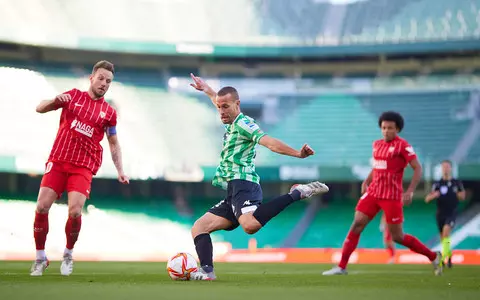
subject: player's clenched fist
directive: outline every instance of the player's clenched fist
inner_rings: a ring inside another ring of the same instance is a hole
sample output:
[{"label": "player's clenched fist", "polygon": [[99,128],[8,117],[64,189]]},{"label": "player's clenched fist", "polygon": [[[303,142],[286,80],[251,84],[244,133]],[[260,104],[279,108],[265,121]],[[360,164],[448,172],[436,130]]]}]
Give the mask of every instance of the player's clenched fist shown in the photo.
[{"label": "player's clenched fist", "polygon": [[305,158],[309,156],[314,155],[315,152],[314,151],[308,144],[304,144],[300,151],[300,158]]},{"label": "player's clenched fist", "polygon": [[58,103],[65,103],[70,101],[71,99],[71,95],[69,94],[60,94],[55,97],[55,102]]}]

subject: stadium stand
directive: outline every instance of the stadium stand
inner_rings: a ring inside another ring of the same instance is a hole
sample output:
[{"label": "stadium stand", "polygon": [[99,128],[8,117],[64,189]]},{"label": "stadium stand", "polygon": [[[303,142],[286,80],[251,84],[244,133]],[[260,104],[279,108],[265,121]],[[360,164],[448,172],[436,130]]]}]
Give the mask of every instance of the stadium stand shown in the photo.
[{"label": "stadium stand", "polygon": [[[335,166],[344,166],[369,163],[372,141],[379,138],[377,123],[378,114],[386,110],[395,110],[401,112],[406,120],[404,135],[414,146],[422,159],[437,161],[449,156],[454,150],[462,135],[471,123],[472,119],[458,119],[457,114],[466,108],[470,100],[470,90],[457,90],[431,91],[427,90],[407,91],[396,89],[391,92],[355,93],[325,93],[315,96],[279,96],[276,117],[271,120],[262,112],[263,103],[245,106],[268,133],[296,147],[309,143],[317,152],[317,156],[304,160],[300,160],[276,155],[260,147],[257,159],[258,166],[276,166],[284,164],[311,164]],[[166,167],[186,165],[213,166],[217,165],[223,129],[214,108],[202,94],[192,97],[187,94],[167,91],[156,77],[152,79],[152,72],[136,73],[124,71],[113,86],[107,100],[111,101],[119,111],[121,136],[129,146],[125,151],[125,161],[131,162],[130,169],[142,174],[141,178],[158,177]],[[15,155],[20,169],[26,171],[22,166],[41,165],[49,151],[58,123],[58,115],[38,116],[33,109],[39,100],[77,86],[86,87],[88,81],[84,79],[88,70],[73,71],[56,66],[34,66],[33,70],[14,68],[0,68],[1,76],[9,76],[34,88],[27,90],[25,94],[15,93],[19,87],[14,85],[6,86],[2,92],[8,100],[0,103],[3,112],[9,113],[0,120],[5,127],[11,122],[10,115],[31,115],[29,127],[22,126],[16,131],[7,132],[7,138],[18,141],[1,148],[0,152],[6,165],[11,164],[11,157]],[[30,137],[40,151],[25,146],[18,134]],[[468,159],[478,160],[478,143],[472,148]],[[101,172],[110,173],[115,171],[109,159],[105,159],[106,166]],[[433,130],[443,133],[440,135],[432,135]],[[190,150],[195,149],[195,156]],[[188,132],[188,138],[183,134]]]},{"label": "stadium stand", "polygon": [[[480,34],[480,2],[476,0],[453,1],[447,0],[374,0],[353,2],[349,4],[337,4],[324,1],[299,0],[295,1],[281,0],[232,0],[227,2],[220,0],[201,0],[188,3],[184,1],[142,1],[122,0],[122,6],[116,1],[103,1],[99,4],[92,0],[77,0],[69,1],[68,5],[59,0],[48,0],[32,3],[26,0],[17,1],[3,1],[0,13],[0,37],[6,40],[16,41],[27,40],[38,44],[51,43],[63,46],[76,45],[80,39],[94,38],[118,41],[131,41],[175,43],[188,42],[223,44],[258,45],[299,45],[370,43],[395,43],[401,41],[418,41],[479,38]],[[109,26],[91,26],[103,16],[104,11],[109,11],[117,17],[109,20]],[[53,13],[59,16],[54,22],[49,16]],[[34,22],[37,26],[31,27],[30,22]],[[88,10],[88,14],[78,13]],[[174,10],[175,14],[165,13]],[[222,26],[215,25],[222,22]],[[98,8],[92,11],[91,7]]]}]

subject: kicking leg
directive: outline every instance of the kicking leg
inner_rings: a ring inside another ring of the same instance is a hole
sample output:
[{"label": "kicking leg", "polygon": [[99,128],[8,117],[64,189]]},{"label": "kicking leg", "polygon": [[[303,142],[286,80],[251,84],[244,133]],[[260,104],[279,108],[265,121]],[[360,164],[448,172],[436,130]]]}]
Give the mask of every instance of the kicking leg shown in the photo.
[{"label": "kicking leg", "polygon": [[[278,197],[259,206],[252,215],[258,221],[251,224],[251,221],[245,222],[246,226],[242,226],[246,232],[250,234],[258,231],[256,223],[258,223],[262,226],[264,226],[273,218],[291,204],[299,200],[311,197],[315,195],[325,193],[329,191],[329,187],[324,184],[317,181],[311,183],[293,186],[289,193]],[[239,218],[240,225],[242,223]]]}]

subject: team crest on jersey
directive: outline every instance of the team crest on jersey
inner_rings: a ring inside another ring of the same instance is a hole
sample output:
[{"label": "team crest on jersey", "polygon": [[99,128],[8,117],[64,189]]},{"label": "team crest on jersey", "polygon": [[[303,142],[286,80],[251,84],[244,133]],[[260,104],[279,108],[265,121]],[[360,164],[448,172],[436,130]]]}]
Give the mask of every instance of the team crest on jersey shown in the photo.
[{"label": "team crest on jersey", "polygon": [[396,147],[391,146],[393,147],[389,147],[388,151],[390,152],[394,152],[395,148]]},{"label": "team crest on jersey", "polygon": [[92,137],[94,132],[94,128],[75,119],[71,124],[71,129],[73,129],[78,132],[91,138]]},{"label": "team crest on jersey", "polygon": [[106,114],[105,112],[101,111],[100,114],[100,116],[102,119],[105,118]]}]

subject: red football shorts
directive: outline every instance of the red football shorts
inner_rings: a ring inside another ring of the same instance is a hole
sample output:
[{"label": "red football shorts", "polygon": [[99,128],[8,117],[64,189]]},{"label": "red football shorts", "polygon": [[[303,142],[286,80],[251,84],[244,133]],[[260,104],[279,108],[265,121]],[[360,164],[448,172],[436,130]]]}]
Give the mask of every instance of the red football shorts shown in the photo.
[{"label": "red football shorts", "polygon": [[89,169],[64,162],[52,162],[50,161],[46,163],[46,168],[41,183],[40,187],[48,187],[54,190],[57,194],[57,199],[60,198],[64,191],[70,192],[74,191],[83,194],[88,198],[89,198],[93,174]]},{"label": "red football shorts", "polygon": [[383,210],[386,218],[386,223],[391,224],[398,224],[403,223],[403,202],[399,200],[393,200],[379,199],[371,196],[366,192],[360,199],[356,206],[356,210],[365,214],[372,220],[380,210]]}]

